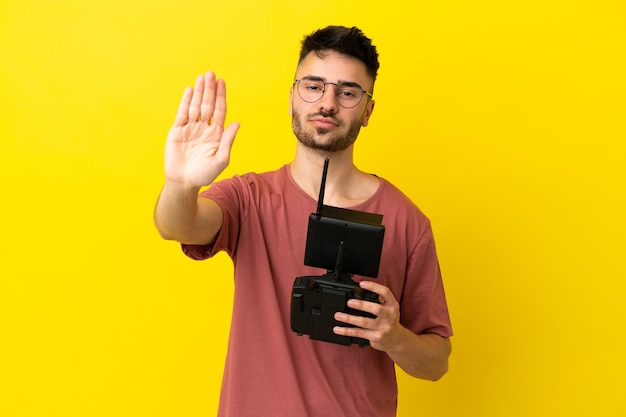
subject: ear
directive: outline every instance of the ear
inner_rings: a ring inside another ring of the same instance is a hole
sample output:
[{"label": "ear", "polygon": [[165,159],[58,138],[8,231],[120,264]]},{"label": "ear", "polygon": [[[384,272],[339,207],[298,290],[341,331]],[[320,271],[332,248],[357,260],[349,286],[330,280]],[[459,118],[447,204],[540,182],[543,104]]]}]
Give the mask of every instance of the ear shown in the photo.
[{"label": "ear", "polygon": [[371,100],[367,103],[366,107],[365,112],[363,119],[362,126],[365,127],[367,126],[369,122],[369,118],[370,118],[373,112],[375,104],[375,100]]},{"label": "ear", "polygon": [[292,86],[290,89],[289,112],[289,115],[293,115],[293,110],[292,112],[293,106],[293,96],[294,90]]}]

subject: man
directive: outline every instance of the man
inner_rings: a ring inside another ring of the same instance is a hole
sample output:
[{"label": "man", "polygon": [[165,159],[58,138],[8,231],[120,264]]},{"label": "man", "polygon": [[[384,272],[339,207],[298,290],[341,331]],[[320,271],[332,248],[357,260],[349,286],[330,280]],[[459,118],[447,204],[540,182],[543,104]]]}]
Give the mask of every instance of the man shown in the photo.
[{"label": "man", "polygon": [[[180,241],[186,254],[195,259],[205,259],[224,249],[232,257],[235,268],[234,308],[219,411],[219,416],[301,416],[395,416],[397,403],[397,389],[394,363],[412,376],[436,381],[447,371],[451,330],[430,222],[406,196],[382,178],[360,171],[353,163],[354,144],[361,127],[367,126],[374,109],[373,89],[379,64],[376,49],[358,28],[330,27],[314,32],[303,40],[300,58],[290,94],[293,131],[298,140],[294,160],[276,171],[259,174],[252,173],[213,183],[229,162],[230,150],[239,126],[236,122],[224,128],[226,110],[225,83],[210,72],[198,78],[194,88],[186,89],[166,143],[165,164],[166,181],[155,210],[155,223],[163,238]],[[362,288],[378,293],[380,303],[351,299],[350,307],[373,314],[374,318],[337,313],[336,320],[353,326],[334,328],[336,334],[367,339],[370,345],[364,348],[328,343],[297,335],[290,330],[290,301],[293,282],[296,276],[319,275],[325,271],[303,265],[308,215],[315,211],[324,159],[330,158],[324,204],[384,215],[385,237],[378,278],[373,281],[354,276]],[[201,187],[212,185],[199,196]]]}]

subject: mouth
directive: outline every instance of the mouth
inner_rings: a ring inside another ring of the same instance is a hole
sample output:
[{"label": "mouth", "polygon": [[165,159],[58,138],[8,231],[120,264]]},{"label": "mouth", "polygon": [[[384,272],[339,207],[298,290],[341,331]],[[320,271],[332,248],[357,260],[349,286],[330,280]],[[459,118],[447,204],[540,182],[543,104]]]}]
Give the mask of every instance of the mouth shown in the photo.
[{"label": "mouth", "polygon": [[316,127],[326,129],[330,129],[341,126],[340,125],[340,123],[334,119],[329,117],[325,117],[315,116],[317,117],[312,117],[308,120]]}]

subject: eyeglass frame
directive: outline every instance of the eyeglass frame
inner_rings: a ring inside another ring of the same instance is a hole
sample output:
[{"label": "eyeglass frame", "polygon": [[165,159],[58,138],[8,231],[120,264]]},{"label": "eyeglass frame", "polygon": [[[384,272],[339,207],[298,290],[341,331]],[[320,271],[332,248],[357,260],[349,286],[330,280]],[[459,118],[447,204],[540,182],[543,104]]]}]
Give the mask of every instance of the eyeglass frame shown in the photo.
[{"label": "eyeglass frame", "polygon": [[[367,91],[362,88],[358,83],[354,82],[343,82],[337,83],[324,81],[321,77],[309,76],[305,76],[301,78],[294,80],[293,86],[298,85],[296,88],[298,95],[304,102],[309,103],[315,103],[322,99],[326,90],[326,85],[331,84],[336,87],[336,91],[334,94],[336,100],[339,105],[344,108],[348,108],[348,109],[357,107],[362,101],[365,94],[373,101],[373,95]],[[301,80],[320,81],[323,85],[323,89],[320,96],[317,100],[311,101],[305,100],[302,96],[299,89],[299,84]],[[345,85],[352,87],[356,87],[362,90],[362,94],[358,102],[353,106],[347,107],[341,103],[338,97],[339,93],[337,92],[340,87]]]}]

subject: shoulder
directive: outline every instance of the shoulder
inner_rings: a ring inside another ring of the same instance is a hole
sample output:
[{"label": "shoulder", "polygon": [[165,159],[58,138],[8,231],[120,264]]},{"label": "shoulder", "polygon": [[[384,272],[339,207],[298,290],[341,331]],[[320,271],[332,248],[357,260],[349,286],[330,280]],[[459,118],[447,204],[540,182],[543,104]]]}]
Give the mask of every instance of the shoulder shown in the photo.
[{"label": "shoulder", "polygon": [[413,246],[424,237],[432,233],[430,220],[427,216],[410,197],[390,182],[380,177],[381,184],[375,195],[370,199],[370,203],[364,210],[377,213],[383,215],[383,224],[386,228],[386,234],[405,237],[409,246]]},{"label": "shoulder", "polygon": [[237,174],[229,178],[222,179],[212,184],[202,194],[210,198],[215,196],[216,194],[229,193],[245,194],[254,193],[259,190],[265,190],[278,188],[282,188],[288,180],[285,167],[282,167],[276,170],[259,173],[255,172],[250,172],[242,174]]},{"label": "shoulder", "polygon": [[387,211],[393,212],[399,214],[411,215],[419,218],[423,221],[428,221],[428,219],[414,201],[402,191],[386,179],[380,178],[381,183],[378,192],[373,196],[377,201],[377,203]]},{"label": "shoulder", "polygon": [[283,212],[287,210],[292,213],[301,210],[310,211],[315,204],[305,193],[298,189],[289,175],[287,165],[276,170],[259,173],[251,172],[224,179],[212,184],[201,196],[214,200],[223,210],[235,213],[247,214],[252,210],[259,212]]}]

